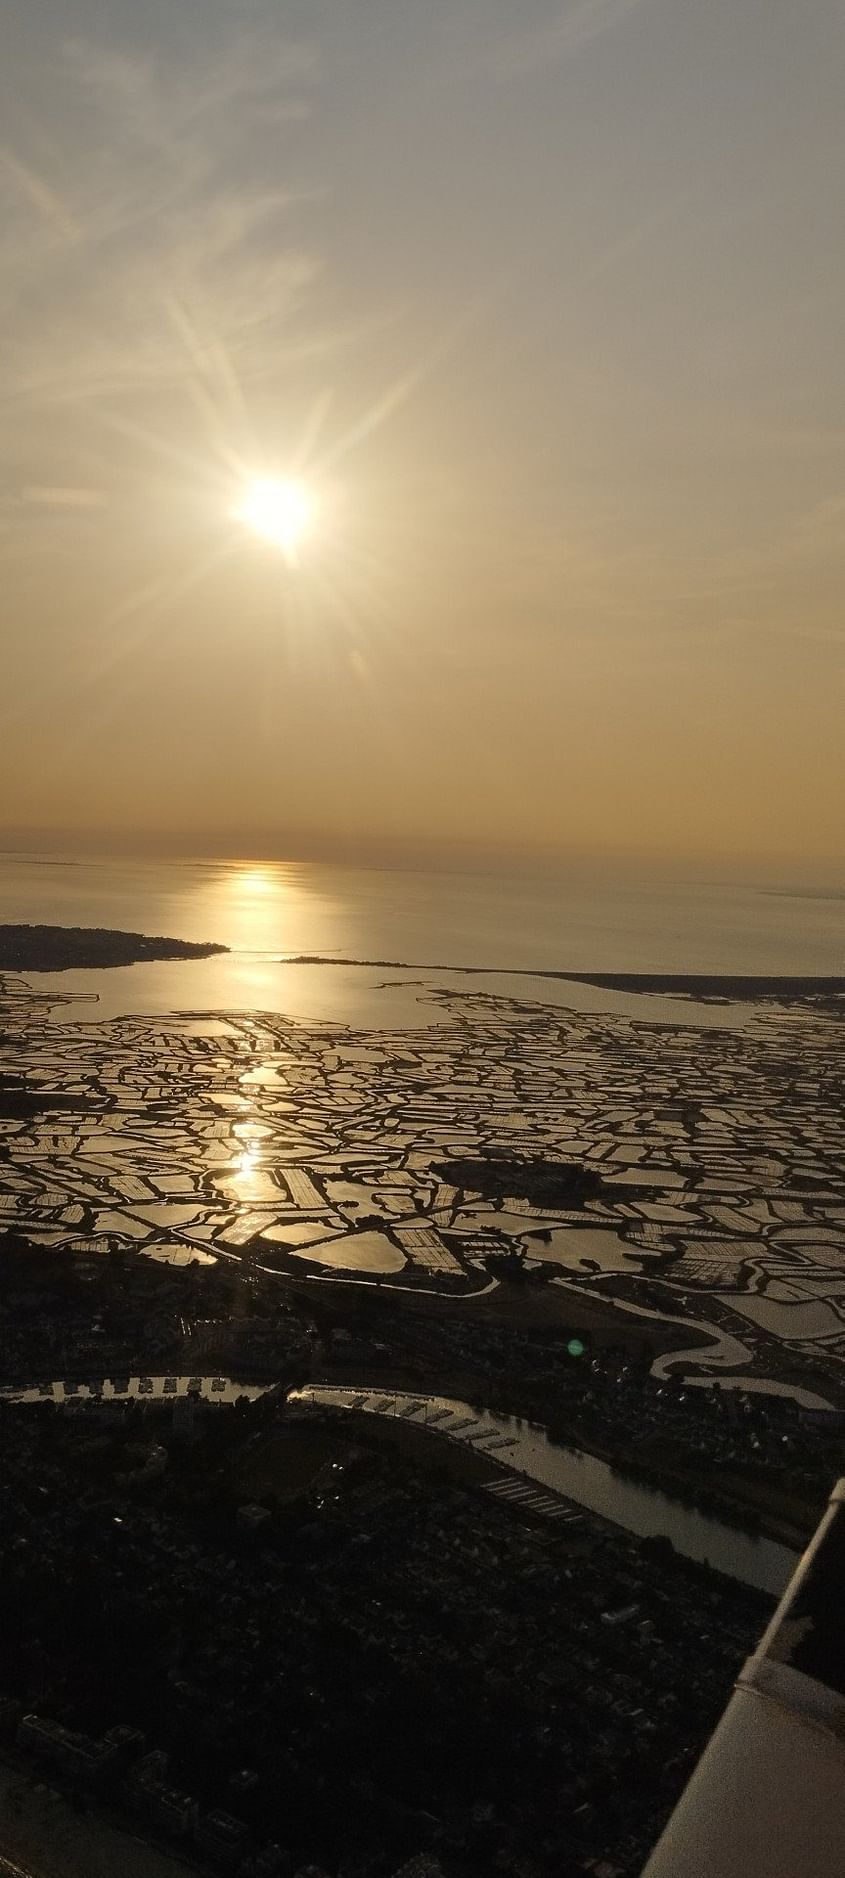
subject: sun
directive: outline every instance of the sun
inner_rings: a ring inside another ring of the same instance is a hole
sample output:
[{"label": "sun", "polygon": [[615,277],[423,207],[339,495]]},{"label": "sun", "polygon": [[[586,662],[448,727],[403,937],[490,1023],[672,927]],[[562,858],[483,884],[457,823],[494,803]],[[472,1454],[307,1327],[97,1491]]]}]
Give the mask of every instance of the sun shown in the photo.
[{"label": "sun", "polygon": [[258,478],[248,484],[235,511],[236,518],[254,533],[278,548],[289,559],[293,558],[312,522],[314,511],[313,497],[307,486],[299,480]]}]

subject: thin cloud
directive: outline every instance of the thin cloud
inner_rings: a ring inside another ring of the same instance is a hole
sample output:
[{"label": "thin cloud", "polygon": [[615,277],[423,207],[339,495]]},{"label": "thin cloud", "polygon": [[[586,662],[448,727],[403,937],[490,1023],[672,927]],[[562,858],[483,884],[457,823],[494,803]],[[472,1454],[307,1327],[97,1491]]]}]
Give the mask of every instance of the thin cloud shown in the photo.
[{"label": "thin cloud", "polygon": [[613,32],[649,4],[649,0],[575,0],[556,10],[553,16],[535,27],[529,27],[499,42],[492,51],[491,60],[496,77],[507,79],[531,75],[576,55],[592,42]]},{"label": "thin cloud", "polygon": [[82,231],[57,192],[51,188],[33,168],[8,150],[0,150],[0,170],[22,199],[51,230],[65,240],[77,240]]},{"label": "thin cloud", "polygon": [[26,503],[48,511],[86,505],[69,494],[62,415],[84,408],[97,471],[107,476],[108,434],[136,417],[138,394],[158,405],[173,392],[213,417],[238,407],[238,385],[279,370],[291,350],[320,340],[317,326],[306,333],[300,315],[321,261],[308,229],[315,188],[296,174],[296,141],[284,132],[308,113],[317,70],[316,47],[288,39],[268,21],[209,45],[187,47],[176,37],[156,52],[71,39],[53,49],[50,91],[38,114],[0,155],[0,296],[4,318],[3,449],[10,474],[27,477]]}]

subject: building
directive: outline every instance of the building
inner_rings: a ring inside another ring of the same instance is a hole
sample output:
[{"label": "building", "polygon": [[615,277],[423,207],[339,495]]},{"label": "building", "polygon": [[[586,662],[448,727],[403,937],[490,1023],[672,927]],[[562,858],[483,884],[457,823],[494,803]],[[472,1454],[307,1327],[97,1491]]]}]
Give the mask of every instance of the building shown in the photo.
[{"label": "building", "polygon": [[106,1740],[96,1741],[84,1733],[69,1729],[56,1722],[31,1713],[22,1717],[17,1729],[17,1744],[64,1773],[85,1783],[95,1784],[117,1760],[117,1747]]},{"label": "building", "polygon": [[235,1867],[241,1858],[248,1835],[248,1829],[243,1821],[221,1810],[215,1810],[200,1818],[195,1827],[194,1836],[196,1843],[209,1853],[216,1863],[225,1867]]},{"label": "building", "polygon": [[252,1503],[245,1503],[237,1509],[236,1518],[238,1526],[243,1530],[252,1533],[258,1532],[271,1521],[271,1513],[267,1507]]}]

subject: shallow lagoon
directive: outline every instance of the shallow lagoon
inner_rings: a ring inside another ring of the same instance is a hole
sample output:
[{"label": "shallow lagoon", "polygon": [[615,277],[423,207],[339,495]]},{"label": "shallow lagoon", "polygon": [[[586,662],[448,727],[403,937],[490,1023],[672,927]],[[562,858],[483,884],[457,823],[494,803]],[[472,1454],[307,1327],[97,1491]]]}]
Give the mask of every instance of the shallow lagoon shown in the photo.
[{"label": "shallow lagoon", "polygon": [[447,1022],[454,999],[471,998],[476,1012],[485,996],[511,999],[523,1004],[626,1017],[646,1023],[698,1029],[737,1029],[757,1015],[757,1007],[748,1003],[713,1004],[689,998],[615,991],[567,980],[502,972],[478,974],[460,970],[438,971],[333,964],[298,964],[280,958],[233,952],[201,960],[158,962],[101,970],[19,975],[41,996],[57,999],[50,1013],[56,1022],[100,1023],[124,1016],[168,1017],[187,1012],[193,1031],[220,1034],[219,1014],[228,1012],[275,1013],[297,1020],[366,1031],[418,1030]]}]

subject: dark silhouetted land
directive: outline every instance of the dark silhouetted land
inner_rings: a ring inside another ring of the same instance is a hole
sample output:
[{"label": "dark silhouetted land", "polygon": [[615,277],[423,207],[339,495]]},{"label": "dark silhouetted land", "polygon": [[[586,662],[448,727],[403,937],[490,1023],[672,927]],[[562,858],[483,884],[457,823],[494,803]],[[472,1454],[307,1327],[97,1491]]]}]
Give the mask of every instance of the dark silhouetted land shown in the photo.
[{"label": "dark silhouetted land", "polygon": [[0,970],[54,971],[124,966],[140,962],[197,959],[228,951],[227,947],[213,943],[194,943],[171,938],[103,929],[8,924],[0,926]]},{"label": "dark silhouetted land", "polygon": [[782,1002],[793,999],[822,998],[845,995],[845,976],[758,976],[703,974],[610,974],[569,972],[537,974],[556,977],[617,991],[685,995],[700,999],[719,998],[741,1001],[764,998]]}]

